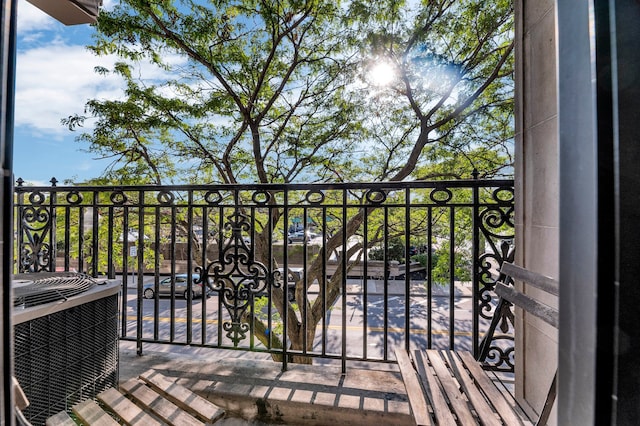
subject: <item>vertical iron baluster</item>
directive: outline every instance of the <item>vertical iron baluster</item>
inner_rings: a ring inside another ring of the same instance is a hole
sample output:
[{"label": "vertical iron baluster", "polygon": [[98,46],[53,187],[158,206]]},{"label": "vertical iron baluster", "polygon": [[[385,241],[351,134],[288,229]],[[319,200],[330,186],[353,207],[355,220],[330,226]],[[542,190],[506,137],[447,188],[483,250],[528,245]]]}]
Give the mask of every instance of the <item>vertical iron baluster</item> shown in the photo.
[{"label": "vertical iron baluster", "polygon": [[[122,337],[127,337],[128,333],[127,326],[127,282],[127,263],[124,257],[126,251],[125,246],[125,235],[123,235],[122,244],[122,312],[122,324],[120,328],[121,330]],[[124,214],[122,227],[126,230],[127,223],[127,219]],[[113,218],[113,206],[111,209],[111,218]],[[136,321],[140,321],[140,316],[137,316]],[[113,224],[113,220],[109,223]],[[66,217],[69,217],[68,213]]]},{"label": "vertical iron baluster", "polygon": [[48,254],[49,258],[47,264],[48,262],[48,270],[52,272],[56,272],[56,218],[57,198],[57,194],[55,181],[56,180],[52,179],[52,186],[49,198],[49,207],[50,213],[49,222],[50,220],[49,235],[50,249]]},{"label": "vertical iron baluster", "polygon": [[[218,231],[218,260],[221,264],[223,261],[223,253],[222,249],[224,244],[224,206],[221,205],[219,208]],[[224,294],[220,293],[218,295],[218,345],[222,347],[223,329],[223,300]]]},{"label": "vertical iron baluster", "polygon": [[342,279],[341,284],[342,288],[341,297],[342,319],[341,352],[341,368],[342,374],[346,374],[347,342],[347,266],[348,256],[347,243],[346,226],[348,222],[348,212],[347,207],[348,197],[348,193],[347,189],[342,189],[342,221],[343,225],[342,234],[342,261],[341,265],[342,273]]},{"label": "vertical iron baluster", "polygon": [[78,241],[78,272],[85,273],[84,260],[84,244],[85,240],[84,227],[84,207],[79,205],[78,210],[78,220],[77,231],[79,236]]},{"label": "vertical iron baluster", "polygon": [[406,187],[405,192],[405,269],[405,316],[404,327],[405,349],[409,351],[411,317],[410,304],[411,282],[410,270],[411,260],[410,256],[411,230],[410,210],[411,196],[410,189]]},{"label": "vertical iron baluster", "polygon": [[[12,255],[17,257],[17,262],[11,262],[5,261],[4,265],[12,264],[7,271],[11,274],[22,273],[21,267],[22,261],[24,231],[23,220],[23,206],[24,196],[22,192],[18,192],[17,190],[23,183],[22,179],[18,179],[14,184],[14,194],[4,194],[4,201],[9,199],[5,197],[10,197],[14,200],[13,209],[11,212],[11,225],[12,231],[17,238],[12,241],[12,247],[11,249]],[[11,238],[7,236],[3,236],[3,238]],[[9,251],[8,247],[5,252]]]},{"label": "vertical iron baluster", "polygon": [[[322,246],[321,251],[322,261],[322,274],[319,281],[319,295],[323,309],[323,312],[328,312],[326,295],[327,285],[327,247],[326,243],[328,239],[327,220],[327,206],[322,206]],[[321,350],[322,356],[325,356],[327,351],[327,314],[322,315]]]},{"label": "vertical iron baluster", "polygon": [[368,238],[368,218],[369,220],[368,201],[366,197],[364,198],[363,219],[363,231],[364,237],[363,248],[364,252],[363,265],[363,275],[362,294],[363,326],[362,330],[363,336],[363,358],[367,360],[368,354],[367,346],[368,342],[368,265],[369,267],[368,258],[368,245],[369,247]]},{"label": "vertical iron baluster", "polygon": [[[108,214],[107,231],[108,235],[107,240],[107,257],[108,279],[115,279],[114,251],[114,207],[110,204],[107,209]],[[123,289],[123,299],[126,299],[126,289]]]},{"label": "vertical iron baluster", "polygon": [[[137,225],[138,229],[136,254],[137,266],[136,278],[137,298],[139,305],[139,310],[143,312],[143,291],[144,269],[144,239],[145,235],[144,222],[144,202],[145,192],[141,189],[138,193],[138,206],[137,211],[138,217],[138,221]],[[159,310],[154,310],[154,328],[159,319],[157,313]],[[142,335],[143,326],[142,322],[140,322],[139,326]]]},{"label": "vertical iron baluster", "polygon": [[297,301],[300,311],[302,319],[303,339],[303,354],[307,354],[307,346],[308,342],[307,335],[308,328],[307,307],[308,303],[307,280],[307,266],[308,244],[307,240],[308,224],[308,208],[304,206],[303,213],[303,269],[301,279],[303,297],[301,301]]},{"label": "vertical iron baluster", "polygon": [[450,228],[449,239],[450,243],[449,250],[449,272],[450,270],[449,279],[449,347],[451,350],[455,349],[455,249],[455,211],[454,207],[449,207],[449,222]]},{"label": "vertical iron baluster", "polygon": [[65,258],[64,263],[64,271],[70,271],[71,247],[70,237],[71,235],[71,209],[68,205],[64,207],[65,211],[65,229],[64,254]]},{"label": "vertical iron baluster", "polygon": [[[24,192],[18,192],[17,201],[17,213],[16,217],[17,221],[17,239],[16,252],[18,260],[16,265],[17,269],[16,271],[13,267],[9,270],[13,273],[19,273],[23,272],[22,268],[23,260],[23,254],[25,250],[24,245],[25,232],[24,217],[25,210],[24,205]],[[18,187],[21,187],[23,182],[22,179],[18,179]],[[9,196],[9,194],[5,194],[5,199]],[[67,257],[65,252],[65,254],[65,260]]]},{"label": "vertical iron baluster", "polygon": [[428,228],[427,231],[427,300],[428,307],[427,312],[427,348],[432,350],[432,323],[433,319],[432,312],[433,300],[432,287],[433,283],[432,278],[433,258],[432,245],[433,211],[432,206],[428,206],[427,217]]},{"label": "vertical iron baluster", "polygon": [[283,327],[282,342],[282,370],[286,372],[288,365],[287,343],[288,323],[288,306],[289,302],[288,293],[289,290],[288,285],[288,273],[289,269],[288,260],[288,240],[287,236],[289,219],[289,193],[287,189],[285,189],[284,194],[284,218],[283,216],[284,226],[283,255],[283,299],[282,306],[284,306],[282,314]]},{"label": "vertical iron baluster", "polygon": [[389,322],[389,275],[390,270],[389,249],[389,206],[383,206],[384,217],[383,221],[384,247],[383,263],[384,267],[383,272],[383,345],[383,359],[388,360],[388,344]]},{"label": "vertical iron baluster", "polygon": [[[173,281],[176,274],[176,255],[177,223],[176,219],[178,210],[177,205],[172,205],[171,210],[171,248],[170,246],[171,253],[170,276]],[[176,338],[176,310],[175,297],[172,295],[170,299],[170,342],[174,342]],[[158,294],[159,290],[159,281],[157,281],[155,285],[156,289],[155,293]],[[172,292],[173,294],[173,287]]]},{"label": "vertical iron baluster", "polygon": [[478,356],[479,340],[479,319],[478,294],[480,287],[479,282],[480,264],[479,266],[480,247],[479,216],[479,205],[480,201],[479,192],[479,188],[477,184],[478,175],[478,171],[474,168],[472,175],[474,181],[472,192],[473,202],[472,225],[472,256],[473,262],[472,283],[472,351],[476,360]]},{"label": "vertical iron baluster", "polygon": [[[155,225],[154,234],[155,246],[154,267],[154,271],[153,275],[154,279],[154,283],[160,281],[160,277],[159,273],[160,269],[160,258],[159,254],[160,240],[160,230],[161,206],[156,206],[154,209],[154,217]],[[159,321],[157,318],[154,322],[154,340],[159,340]],[[159,315],[159,298],[154,296],[154,318]],[[157,294],[157,290],[154,294]]]},{"label": "vertical iron baluster", "polygon": [[[267,207],[267,213],[268,217],[266,226],[269,232],[267,232],[267,242],[268,260],[269,258],[268,267],[267,307],[267,349],[271,351],[273,342],[273,335],[272,331],[273,327],[272,322],[272,302],[274,281],[276,276],[275,260],[273,256],[273,233],[274,225],[273,220],[274,208],[271,203]],[[278,203],[274,200],[274,204]]]},{"label": "vertical iron baluster", "polygon": [[[193,228],[193,213],[194,197],[193,191],[189,191],[188,196],[187,219],[188,238],[187,241],[187,281],[186,308],[187,312],[186,327],[186,343],[190,345],[193,341],[192,328],[193,323],[192,290],[193,281],[192,283],[193,259],[192,253],[193,251],[193,245],[192,236],[194,235]],[[175,294],[175,290],[172,288],[172,294]],[[173,279],[175,285],[175,278],[174,280]]]},{"label": "vertical iron baluster", "polygon": [[[201,322],[201,344],[205,345],[207,341],[207,301],[208,289],[206,280],[202,271],[199,278],[202,287]],[[208,262],[207,250],[208,252],[208,243],[209,225],[208,210],[207,206],[202,206],[202,241],[201,248],[202,252],[201,261],[201,265],[204,269]]]},{"label": "vertical iron baluster", "polygon": [[[92,274],[93,277],[97,277],[99,272],[99,238],[100,240],[99,231],[99,197],[99,192],[95,190],[92,193],[92,259],[92,263],[93,267]],[[55,240],[53,243],[54,250],[55,252]],[[55,265],[54,268],[55,271]]]}]

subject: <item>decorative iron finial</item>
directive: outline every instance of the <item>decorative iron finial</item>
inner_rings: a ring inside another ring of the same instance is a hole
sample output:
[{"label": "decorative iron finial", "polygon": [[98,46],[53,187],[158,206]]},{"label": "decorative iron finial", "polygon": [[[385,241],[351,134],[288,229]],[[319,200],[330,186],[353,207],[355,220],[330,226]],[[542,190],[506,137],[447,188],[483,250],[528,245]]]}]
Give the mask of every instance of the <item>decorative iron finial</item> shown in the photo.
[{"label": "decorative iron finial", "polygon": [[19,187],[23,186],[24,180],[20,177],[16,180],[17,186],[19,186]]},{"label": "decorative iron finial", "polygon": [[57,185],[58,181],[55,177],[52,177],[52,179],[50,181],[53,187],[55,187]]},{"label": "decorative iron finial", "polygon": [[475,167],[472,172],[472,178],[475,180],[477,180],[479,176],[479,173],[477,169]]}]

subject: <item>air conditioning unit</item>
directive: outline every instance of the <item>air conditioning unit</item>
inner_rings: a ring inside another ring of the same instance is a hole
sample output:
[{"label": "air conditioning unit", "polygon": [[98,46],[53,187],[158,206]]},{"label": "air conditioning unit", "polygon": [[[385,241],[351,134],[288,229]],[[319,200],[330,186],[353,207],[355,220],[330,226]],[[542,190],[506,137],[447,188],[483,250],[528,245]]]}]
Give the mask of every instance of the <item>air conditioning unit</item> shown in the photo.
[{"label": "air conditioning unit", "polygon": [[48,417],[64,410],[69,411],[74,404],[88,399],[92,399],[103,390],[118,385],[118,296],[121,286],[119,282],[100,282],[82,274],[46,273],[42,274],[23,274],[14,278],[14,373],[31,404],[24,411],[25,416],[33,425],[43,425]]}]

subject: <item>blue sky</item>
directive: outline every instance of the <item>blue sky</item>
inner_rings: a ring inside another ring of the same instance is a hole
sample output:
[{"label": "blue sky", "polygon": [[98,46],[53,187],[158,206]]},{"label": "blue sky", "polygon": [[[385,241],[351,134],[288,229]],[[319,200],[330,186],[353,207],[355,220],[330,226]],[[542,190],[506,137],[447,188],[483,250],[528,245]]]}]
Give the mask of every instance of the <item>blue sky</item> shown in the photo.
[{"label": "blue sky", "polygon": [[[118,98],[122,93],[123,82],[117,78],[101,76],[93,72],[94,66],[101,65],[110,68],[116,58],[100,58],[87,51],[85,46],[91,43],[91,36],[94,30],[89,25],[65,26],[47,15],[24,0],[19,0],[18,7],[17,39],[15,123],[14,136],[14,175],[34,184],[46,184],[54,176],[60,181],[71,178],[78,180],[99,176],[103,169],[108,165],[108,161],[97,161],[92,154],[81,152],[83,145],[75,141],[78,132],[72,132],[60,123],[61,118],[83,113],[86,101],[93,98]],[[103,5],[109,8],[109,0]]]}]

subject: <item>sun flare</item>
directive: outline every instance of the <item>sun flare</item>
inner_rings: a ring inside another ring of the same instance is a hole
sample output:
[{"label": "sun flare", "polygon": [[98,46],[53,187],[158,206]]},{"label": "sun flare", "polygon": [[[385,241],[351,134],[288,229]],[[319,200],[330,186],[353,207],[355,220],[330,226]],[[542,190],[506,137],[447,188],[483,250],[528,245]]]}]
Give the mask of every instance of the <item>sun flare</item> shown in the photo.
[{"label": "sun flare", "polygon": [[394,68],[391,64],[387,62],[381,61],[372,66],[369,71],[369,78],[372,84],[376,86],[387,86],[394,80],[396,76],[396,72]]}]

